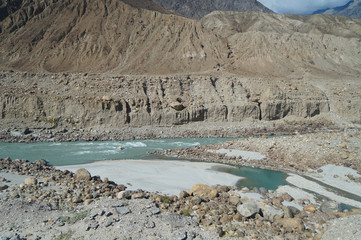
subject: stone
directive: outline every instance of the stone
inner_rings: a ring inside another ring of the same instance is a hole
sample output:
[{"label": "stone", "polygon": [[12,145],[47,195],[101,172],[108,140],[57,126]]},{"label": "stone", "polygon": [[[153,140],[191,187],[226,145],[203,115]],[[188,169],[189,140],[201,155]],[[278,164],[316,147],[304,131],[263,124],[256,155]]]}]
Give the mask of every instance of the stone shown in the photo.
[{"label": "stone", "polygon": [[0,191],[2,191],[7,189],[10,187],[7,185],[1,184],[0,187]]},{"label": "stone", "polygon": [[239,197],[235,196],[231,196],[229,199],[229,203],[235,206],[237,206],[241,201]]},{"label": "stone", "polygon": [[180,192],[179,197],[181,199],[188,197],[190,195],[185,191],[184,190]]},{"label": "stone", "polygon": [[108,219],[105,224],[105,227],[109,227],[110,226],[115,222],[114,219]]},{"label": "stone", "polygon": [[72,200],[72,203],[76,203],[75,204],[83,202],[82,201],[82,199],[78,197],[74,197]]},{"label": "stone", "polygon": [[180,230],[176,232],[173,236],[173,240],[183,240],[187,239],[187,232],[184,230]]},{"label": "stone", "polygon": [[341,210],[340,205],[335,201],[326,201],[322,203],[320,209],[322,212],[327,213],[336,212],[340,212]]},{"label": "stone", "polygon": [[117,198],[120,199],[130,199],[131,197],[131,191],[127,190],[126,191],[122,191],[117,194]]},{"label": "stone", "polygon": [[17,234],[13,234],[15,235],[11,237],[10,240],[21,240],[21,236],[20,238],[19,234],[15,233]]},{"label": "stone", "polygon": [[291,202],[294,200],[292,196],[291,196],[287,193],[283,193],[281,197],[284,201]]},{"label": "stone", "polygon": [[260,210],[259,206],[255,202],[251,201],[249,201],[243,204],[238,206],[237,209],[238,213],[245,217],[251,217],[257,214]]},{"label": "stone", "polygon": [[49,162],[43,159],[39,159],[41,160],[36,160],[34,163],[39,166],[49,166]]},{"label": "stone", "polygon": [[278,217],[280,218],[284,216],[284,213],[282,209],[280,209],[267,205],[264,210],[263,213],[264,218],[270,221],[272,221],[276,218],[274,217]]},{"label": "stone", "polygon": [[316,212],[316,207],[313,205],[308,205],[304,207],[303,210],[307,212],[314,213]]},{"label": "stone", "polygon": [[269,192],[268,191],[266,188],[262,187],[260,187],[259,190],[260,194],[265,195]]},{"label": "stone", "polygon": [[283,227],[288,228],[288,227],[296,231],[300,231],[299,232],[304,230],[304,225],[301,219],[299,218],[289,218],[285,219],[284,218],[280,219],[277,219],[276,222],[280,223]]},{"label": "stone", "polygon": [[152,221],[148,221],[145,225],[145,227],[151,229],[149,228],[154,228],[155,227],[155,223]]},{"label": "stone", "polygon": [[124,215],[131,213],[131,210],[127,207],[124,206],[120,207],[116,207],[116,210],[119,214]]},{"label": "stone", "polygon": [[25,128],[23,132],[25,135],[31,134],[32,132],[29,128]]},{"label": "stone", "polygon": [[192,205],[198,205],[202,202],[202,198],[198,196],[194,196],[190,201]]},{"label": "stone", "polygon": [[89,224],[88,227],[90,229],[97,229],[99,227],[99,223],[97,222],[93,222]]},{"label": "stone", "polygon": [[152,207],[148,210],[152,213],[151,214],[155,215],[160,213],[160,209],[157,207]]},{"label": "stone", "polygon": [[173,102],[171,102],[170,105],[170,107],[176,110],[177,111],[181,111],[186,108],[183,104],[177,101]]},{"label": "stone", "polygon": [[80,180],[80,181],[84,180],[85,181],[89,181],[91,179],[91,175],[88,170],[84,169],[85,168],[81,168],[79,169],[75,172],[75,176],[76,180]]},{"label": "stone", "polygon": [[195,196],[200,196],[198,197],[209,199],[213,199],[218,196],[218,191],[215,189],[205,184],[195,184],[188,193]]},{"label": "stone", "polygon": [[30,178],[26,178],[24,181],[25,184],[30,186],[38,184],[37,183],[37,179],[32,177],[28,177]]}]

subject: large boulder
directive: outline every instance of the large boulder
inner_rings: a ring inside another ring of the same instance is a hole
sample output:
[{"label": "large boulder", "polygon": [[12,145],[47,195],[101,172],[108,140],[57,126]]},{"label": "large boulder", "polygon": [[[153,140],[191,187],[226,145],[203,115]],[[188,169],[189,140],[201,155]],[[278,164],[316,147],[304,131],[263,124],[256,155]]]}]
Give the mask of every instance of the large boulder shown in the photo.
[{"label": "large boulder", "polygon": [[81,168],[79,169],[75,172],[75,176],[76,180],[82,180],[87,181],[91,179],[91,175],[88,170],[84,169],[85,168]]},{"label": "large boulder", "polygon": [[321,204],[320,210],[325,213],[336,212],[340,212],[341,210],[340,205],[335,201],[326,201]]},{"label": "large boulder", "polygon": [[256,203],[252,201],[249,201],[243,204],[238,206],[237,209],[238,213],[245,217],[251,217],[255,215],[260,212],[260,208]]},{"label": "large boulder", "polygon": [[191,189],[189,192],[190,195],[198,196],[202,198],[209,199],[213,199],[218,196],[218,191],[215,189],[205,184],[195,184]]},{"label": "large boulder", "polygon": [[281,209],[277,208],[267,205],[264,210],[263,213],[264,218],[270,221],[273,221],[276,217],[280,218],[284,216],[284,211]]},{"label": "large boulder", "polygon": [[24,183],[27,185],[31,185],[29,186],[33,185],[36,185],[37,183],[37,179],[32,177],[28,177],[30,178],[26,178],[24,181]]}]

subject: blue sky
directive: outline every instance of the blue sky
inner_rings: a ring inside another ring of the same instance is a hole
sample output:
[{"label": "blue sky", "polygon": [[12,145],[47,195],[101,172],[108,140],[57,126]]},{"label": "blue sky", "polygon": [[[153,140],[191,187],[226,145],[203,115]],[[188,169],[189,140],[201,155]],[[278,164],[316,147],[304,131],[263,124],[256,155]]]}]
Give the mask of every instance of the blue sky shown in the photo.
[{"label": "blue sky", "polygon": [[278,13],[293,14],[308,14],[313,12],[319,9],[331,8],[344,5],[350,1],[351,0],[257,0],[267,7],[274,11]]}]

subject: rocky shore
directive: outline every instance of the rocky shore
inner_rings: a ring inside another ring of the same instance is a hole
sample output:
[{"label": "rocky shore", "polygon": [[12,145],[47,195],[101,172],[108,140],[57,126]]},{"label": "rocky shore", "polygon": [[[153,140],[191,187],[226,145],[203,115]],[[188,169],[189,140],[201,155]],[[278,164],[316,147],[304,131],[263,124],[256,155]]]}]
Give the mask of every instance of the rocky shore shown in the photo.
[{"label": "rocky shore", "polygon": [[[307,173],[310,168],[316,170],[325,165],[332,164],[352,168],[361,174],[360,154],[361,150],[361,133],[358,131],[349,131],[347,132],[326,132],[320,133],[298,134],[290,136],[266,137],[267,136],[257,137],[253,137],[205,146],[200,146],[184,149],[173,149],[155,153],[157,154],[171,156],[180,158],[223,163],[227,164],[247,166],[271,169],[297,173]],[[244,151],[261,153],[264,157],[261,159],[243,157],[237,154],[237,151]],[[361,179],[350,176],[350,180],[361,182]]]},{"label": "rocky shore", "polygon": [[[114,183],[109,179],[91,175],[84,169],[79,169],[75,173],[55,169],[44,160],[29,162],[25,160],[12,160],[8,158],[0,160],[1,189],[0,196],[0,210],[2,217],[0,222],[1,239],[88,239],[92,238],[115,239],[217,239],[221,237],[228,239],[236,238],[255,239],[322,239],[323,234],[327,234],[329,225],[339,218],[356,214],[356,227],[360,220],[360,209],[340,211],[339,205],[333,201],[315,202],[311,199],[301,199],[284,192],[268,190],[263,188],[250,190],[246,188],[238,189],[234,187],[220,186],[195,185],[188,192],[183,191],[177,196],[167,196],[142,190],[128,191],[124,185]],[[21,183],[15,182],[21,177],[25,180]]]}]

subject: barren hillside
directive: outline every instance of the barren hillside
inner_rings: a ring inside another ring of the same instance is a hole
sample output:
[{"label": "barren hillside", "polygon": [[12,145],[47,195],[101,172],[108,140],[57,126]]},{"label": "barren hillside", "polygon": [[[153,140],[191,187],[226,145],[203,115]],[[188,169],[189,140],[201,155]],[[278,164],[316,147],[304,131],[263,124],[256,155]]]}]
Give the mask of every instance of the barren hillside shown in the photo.
[{"label": "barren hillside", "polygon": [[86,1],[76,0],[74,1],[48,1],[40,2],[24,1],[21,8],[8,10],[9,15],[0,22],[1,33],[0,38],[0,57],[1,69],[37,72],[106,72],[136,74],[164,74],[224,71],[245,75],[280,76],[303,75],[307,72],[349,75],[358,76],[361,68],[360,38],[361,32],[361,20],[335,16],[308,16],[284,15],[257,13],[215,12],[206,16],[200,21],[191,20],[182,17],[134,7],[117,0],[106,0]]},{"label": "barren hillside", "polygon": [[3,68],[27,71],[39,71],[60,72],[64,71],[81,72],[102,72],[109,71],[133,73],[165,73],[181,71],[185,69],[190,72],[212,69],[222,58],[220,49],[224,46],[222,40],[215,38],[214,34],[204,31],[199,22],[180,17],[142,9],[137,9],[117,0],[102,0],[90,1],[76,0],[74,1],[57,1],[37,10],[36,4],[17,10],[1,22],[1,35],[0,40],[1,64]]}]

